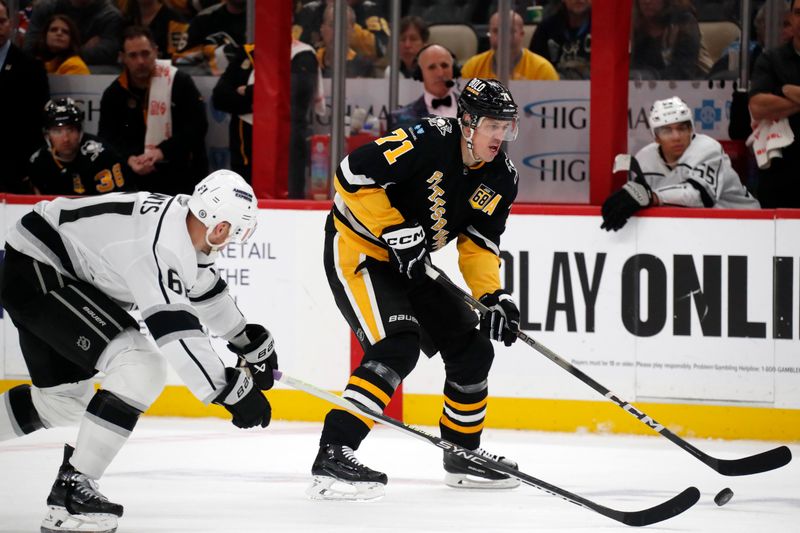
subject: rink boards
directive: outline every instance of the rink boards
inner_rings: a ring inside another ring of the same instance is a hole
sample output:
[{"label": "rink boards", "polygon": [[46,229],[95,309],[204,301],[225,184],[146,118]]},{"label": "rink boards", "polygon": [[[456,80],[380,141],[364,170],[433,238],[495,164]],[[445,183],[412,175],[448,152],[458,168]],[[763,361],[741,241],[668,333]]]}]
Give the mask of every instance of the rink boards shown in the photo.
[{"label": "rink boards", "polygon": [[[692,436],[800,441],[800,212],[656,209],[634,219],[618,234],[601,231],[597,207],[514,207],[502,245],[504,283],[520,306],[525,332],[678,434]],[[351,335],[333,302],[322,267],[324,204],[262,201],[257,234],[245,245],[229,246],[218,264],[241,309],[253,321],[264,323],[275,335],[282,371],[336,392],[346,384],[351,364]],[[649,429],[526,345],[518,343],[510,348],[498,345],[490,381],[489,427],[649,433]],[[408,423],[435,424],[439,416],[444,375],[440,359],[423,357],[403,386],[403,416]],[[171,373],[168,388],[148,413],[160,415],[225,416],[221,408],[202,406]],[[277,419],[321,420],[328,406],[297,391],[278,389],[269,393]],[[3,315],[0,390],[28,377],[12,323]],[[0,219],[5,230],[32,207],[27,199],[15,197],[0,205]],[[461,283],[454,244],[433,256],[434,262]],[[221,342],[217,344],[222,358],[233,361]]]}]

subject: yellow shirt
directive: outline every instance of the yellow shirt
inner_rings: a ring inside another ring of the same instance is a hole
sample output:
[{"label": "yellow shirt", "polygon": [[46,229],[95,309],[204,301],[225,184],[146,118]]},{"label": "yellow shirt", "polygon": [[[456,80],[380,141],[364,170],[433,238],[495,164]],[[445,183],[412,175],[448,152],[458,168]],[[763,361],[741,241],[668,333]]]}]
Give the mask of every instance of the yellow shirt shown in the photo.
[{"label": "yellow shirt", "polygon": [[77,55],[68,58],[59,64],[59,59],[55,59],[45,62],[45,67],[48,74],[65,75],[86,75],[90,74],[89,68],[81,58]]},{"label": "yellow shirt", "polygon": [[[559,76],[551,63],[541,56],[523,48],[522,56],[515,66],[511,74],[511,80],[559,80]],[[494,50],[489,51],[476,55],[467,60],[461,70],[461,77],[466,78],[498,78],[493,66]]]}]

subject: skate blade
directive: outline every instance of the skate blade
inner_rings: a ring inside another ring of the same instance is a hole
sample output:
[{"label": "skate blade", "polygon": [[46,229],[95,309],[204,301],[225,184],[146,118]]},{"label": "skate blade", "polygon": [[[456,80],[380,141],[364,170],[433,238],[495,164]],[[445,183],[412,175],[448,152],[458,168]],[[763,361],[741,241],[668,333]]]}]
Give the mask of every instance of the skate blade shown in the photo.
[{"label": "skate blade", "polygon": [[377,500],[383,497],[385,493],[385,485],[375,482],[349,482],[343,481],[327,476],[313,476],[312,484],[307,488],[305,492],[308,497],[313,500],[342,501],[372,501]]},{"label": "skate blade", "polygon": [[465,489],[512,489],[520,486],[520,481],[510,477],[505,479],[493,480],[465,474],[446,473],[445,478],[445,483],[451,487]]},{"label": "skate blade", "polygon": [[117,529],[117,516],[110,514],[101,514],[71,515],[64,507],[50,506],[46,516],[43,520],[40,529],[41,533],[114,533]]}]

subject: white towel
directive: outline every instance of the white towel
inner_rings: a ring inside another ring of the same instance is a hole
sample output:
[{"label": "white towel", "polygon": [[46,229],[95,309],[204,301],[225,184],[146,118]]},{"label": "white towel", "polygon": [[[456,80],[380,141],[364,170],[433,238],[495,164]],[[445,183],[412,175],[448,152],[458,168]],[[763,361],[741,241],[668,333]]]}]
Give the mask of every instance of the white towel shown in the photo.
[{"label": "white towel", "polygon": [[171,99],[171,92],[177,68],[173,67],[169,60],[157,60],[155,70],[150,85],[147,113],[147,127],[145,137],[145,151],[156,148],[162,142],[172,136]]},{"label": "white towel", "polygon": [[768,169],[771,164],[771,160],[776,157],[782,157],[782,148],[791,145],[795,139],[787,118],[776,121],[765,119],[761,120],[756,126],[751,134],[746,141],[746,145],[752,147],[758,167],[762,169]]}]

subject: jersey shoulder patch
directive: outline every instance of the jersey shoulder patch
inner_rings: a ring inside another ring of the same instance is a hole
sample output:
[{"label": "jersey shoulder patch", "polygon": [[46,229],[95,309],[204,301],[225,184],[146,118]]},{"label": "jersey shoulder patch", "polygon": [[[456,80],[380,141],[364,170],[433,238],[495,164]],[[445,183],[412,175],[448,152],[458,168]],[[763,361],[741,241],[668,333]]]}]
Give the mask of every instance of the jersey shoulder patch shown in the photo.
[{"label": "jersey shoulder patch", "polygon": [[80,149],[82,155],[89,157],[91,161],[95,161],[105,149],[104,145],[99,139],[91,138],[86,138],[82,144]]}]

